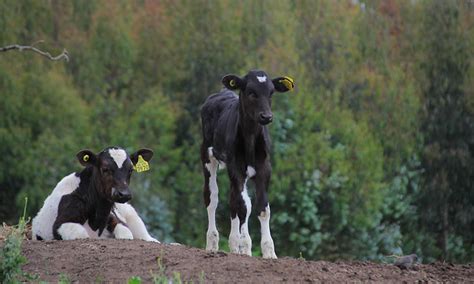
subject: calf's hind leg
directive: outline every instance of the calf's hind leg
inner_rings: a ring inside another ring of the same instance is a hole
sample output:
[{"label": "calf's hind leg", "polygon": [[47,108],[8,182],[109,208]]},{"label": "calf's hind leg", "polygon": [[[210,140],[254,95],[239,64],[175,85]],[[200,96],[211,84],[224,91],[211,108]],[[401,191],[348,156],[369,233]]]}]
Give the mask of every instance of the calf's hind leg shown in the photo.
[{"label": "calf's hind leg", "polygon": [[204,197],[204,201],[207,208],[208,218],[208,228],[206,237],[206,250],[211,251],[217,251],[219,248],[219,234],[217,230],[216,223],[216,219],[215,215],[218,203],[218,195],[217,176],[218,164],[217,160],[213,157],[212,152],[212,148],[205,148],[203,145],[201,151],[201,156],[203,168],[204,180],[205,178],[203,190]]},{"label": "calf's hind leg", "polygon": [[63,241],[64,240],[84,239],[90,237],[87,231],[84,227],[83,225],[76,223],[68,222],[60,225],[57,230],[57,233]]}]

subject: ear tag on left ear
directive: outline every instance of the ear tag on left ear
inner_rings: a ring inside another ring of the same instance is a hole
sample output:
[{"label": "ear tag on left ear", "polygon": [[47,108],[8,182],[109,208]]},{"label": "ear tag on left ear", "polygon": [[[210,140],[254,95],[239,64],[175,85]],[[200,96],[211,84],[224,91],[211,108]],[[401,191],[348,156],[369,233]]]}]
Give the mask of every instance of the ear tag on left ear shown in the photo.
[{"label": "ear tag on left ear", "polygon": [[83,161],[86,162],[88,161],[90,157],[89,158],[89,154],[88,156],[87,154],[83,156]]},{"label": "ear tag on left ear", "polygon": [[284,84],[287,89],[291,91],[292,89],[293,91],[294,85],[294,80],[291,78],[287,76],[286,76],[282,79],[278,81],[283,84]]},{"label": "ear tag on left ear", "polygon": [[235,87],[236,85],[236,83],[234,79],[232,79],[229,83],[229,84],[231,87]]},{"label": "ear tag on left ear", "polygon": [[142,155],[140,155],[139,154],[137,163],[134,165],[134,169],[138,172],[142,172],[147,171],[150,169],[148,162],[143,159]]}]

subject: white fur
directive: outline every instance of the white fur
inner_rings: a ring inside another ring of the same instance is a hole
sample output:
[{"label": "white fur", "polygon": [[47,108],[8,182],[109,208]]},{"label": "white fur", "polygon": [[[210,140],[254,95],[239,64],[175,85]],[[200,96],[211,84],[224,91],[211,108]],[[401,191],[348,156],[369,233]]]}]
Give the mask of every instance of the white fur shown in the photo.
[{"label": "white fur", "polygon": [[275,253],[273,240],[271,236],[270,229],[269,220],[270,222],[270,208],[268,204],[265,209],[265,211],[262,211],[258,217],[261,227],[261,247],[263,259],[264,258],[276,259],[277,257]]},{"label": "white fur", "polygon": [[[227,168],[225,162],[218,160],[217,159],[213,154],[213,147],[209,147],[208,150],[208,155],[210,160],[212,161],[213,159],[217,161],[218,166],[217,169],[220,170]],[[206,168],[208,168],[209,162],[207,165],[206,163]]]},{"label": "white fur", "polygon": [[231,219],[231,229],[229,237],[229,244],[230,252],[235,253],[240,253],[240,249],[241,235],[239,230],[240,222],[239,217],[237,216],[233,219]]},{"label": "white fur", "polygon": [[[56,186],[53,191],[46,199],[43,206],[35,218],[33,219],[32,226],[33,239],[36,240],[38,235],[45,240],[50,240],[54,239],[53,230],[53,225],[57,217],[59,203],[64,195],[69,194],[79,187],[80,179],[73,173],[63,178]],[[132,206],[128,204],[123,204],[115,203],[115,212],[121,221],[125,223],[129,228],[134,238],[148,241],[159,242],[149,235],[144,224]],[[87,220],[83,225],[76,223],[63,223],[57,231],[63,239],[88,238],[109,238],[114,236],[104,228],[101,235],[98,234],[98,230],[92,230]],[[124,234],[122,229],[119,229],[120,233]]]},{"label": "white fur", "polygon": [[132,233],[128,228],[123,225],[119,223],[119,224],[116,225],[113,232],[116,239],[128,239],[130,240],[134,238]]},{"label": "white fur", "polygon": [[74,174],[76,173],[72,173],[61,180],[56,186],[53,191],[46,199],[43,206],[36,216],[32,222],[32,227],[33,239],[36,239],[37,234],[46,240],[53,240],[53,232],[52,228],[55,221],[57,217],[58,206],[62,196],[68,194],[72,192],[79,187],[80,180],[81,179]]},{"label": "white fur", "polygon": [[86,223],[82,225],[86,230],[89,235],[90,238],[97,238],[106,239],[115,237],[113,235],[113,234],[108,231],[105,228],[99,236],[99,230],[93,230],[90,226],[88,221],[86,221]]},{"label": "white fur", "polygon": [[262,83],[266,82],[267,78],[265,75],[263,76],[256,76],[259,82]]},{"label": "white fur", "polygon": [[108,150],[109,154],[113,159],[119,168],[121,168],[122,167],[124,162],[127,158],[127,153],[122,149],[113,149],[113,148]]},{"label": "white fur", "polygon": [[246,185],[248,178],[247,178],[244,185],[244,188],[241,194],[243,199],[246,206],[246,215],[245,220],[241,227],[241,231],[240,252],[241,254],[245,254],[251,256],[252,241],[250,235],[249,236],[248,224],[248,220],[251,213],[251,202],[250,198],[248,194]]},{"label": "white fur", "polygon": [[137,213],[135,209],[131,205],[126,203],[124,204],[119,203],[115,203],[115,212],[120,220],[121,220],[125,223],[132,234],[134,239],[139,239],[147,241],[160,242],[149,235],[144,223]]},{"label": "white fur", "polygon": [[61,237],[63,240],[67,240],[82,239],[89,238],[90,236],[85,228],[81,224],[75,223],[63,223],[58,229],[58,233]]},{"label": "white fur", "polygon": [[219,247],[219,234],[217,230],[215,217],[215,213],[218,205],[218,196],[217,173],[218,163],[212,154],[212,147],[208,149],[210,162],[205,165],[210,174],[209,182],[210,198],[210,202],[207,208],[208,216],[208,228],[206,236],[206,250],[211,251],[217,251]]},{"label": "white fur", "polygon": [[254,167],[250,166],[247,166],[247,172],[246,170],[247,179],[252,178],[254,175],[255,177],[256,172]]},{"label": "white fur", "polygon": [[[87,220],[86,222],[83,226],[86,230],[88,234],[91,238],[99,238],[99,230],[93,230],[90,226]],[[104,231],[106,231],[105,229]]]}]

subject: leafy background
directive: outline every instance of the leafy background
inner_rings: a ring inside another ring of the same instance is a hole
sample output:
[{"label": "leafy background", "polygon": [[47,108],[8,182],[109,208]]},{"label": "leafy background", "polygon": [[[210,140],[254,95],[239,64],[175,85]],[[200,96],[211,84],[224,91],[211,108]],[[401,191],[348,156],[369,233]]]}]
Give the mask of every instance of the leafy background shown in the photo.
[{"label": "leafy background", "polygon": [[[0,4],[0,46],[16,43],[29,44],[44,40],[38,47],[58,53],[65,47],[71,56],[70,63],[52,62],[32,53],[12,51],[0,54],[0,221],[13,223],[18,218],[23,197],[30,197],[29,215],[34,216],[47,196],[62,177],[81,168],[74,155],[84,147],[98,151],[110,145],[119,145],[131,152],[143,146],[155,150],[151,171],[132,177],[135,205],[153,234],[161,240],[178,242],[197,247],[205,247],[206,213],[202,199],[202,179],[199,158],[200,132],[199,107],[208,95],[221,89],[221,77],[227,73],[244,74],[251,69],[263,69],[272,76],[291,75],[298,85],[295,92],[274,96],[275,121],[271,125],[273,174],[270,189],[273,236],[279,256],[302,256],[309,259],[360,259],[383,260],[389,255],[416,253],[426,262],[439,259],[457,262],[472,262],[474,258],[474,191],[473,187],[474,105],[473,59],[474,35],[474,1],[414,1],[248,0],[116,1],[2,0]],[[223,172],[218,175],[221,197],[218,212],[218,226],[221,233],[221,247],[225,248],[229,230],[228,185],[227,175]],[[254,240],[254,254],[259,255],[259,224],[253,213],[250,229]]]}]

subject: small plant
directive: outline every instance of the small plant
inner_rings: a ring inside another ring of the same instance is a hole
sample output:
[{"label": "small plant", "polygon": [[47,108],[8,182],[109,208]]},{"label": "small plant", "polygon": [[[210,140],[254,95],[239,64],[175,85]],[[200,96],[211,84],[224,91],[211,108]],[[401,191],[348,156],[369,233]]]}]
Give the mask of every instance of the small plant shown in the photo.
[{"label": "small plant", "polygon": [[162,263],[162,251],[161,254],[157,259],[158,273],[153,273],[153,271],[150,271],[152,278],[153,283],[158,284],[167,284],[170,282],[171,282],[168,278],[165,273],[165,268]]},{"label": "small plant", "polygon": [[67,284],[71,283],[71,280],[67,274],[63,273],[62,273],[59,275],[58,284]]},{"label": "small plant", "polygon": [[199,276],[199,282],[200,284],[204,284],[205,282],[205,275],[204,271],[201,271],[200,275]]},{"label": "small plant", "polygon": [[129,284],[141,284],[142,282],[141,278],[138,276],[134,276],[130,278],[129,278],[127,282]]},{"label": "small plant", "polygon": [[26,280],[35,280],[37,277],[24,272],[21,267],[27,262],[26,258],[21,254],[21,248],[27,223],[30,221],[26,219],[27,198],[25,196],[25,202],[23,214],[20,218],[17,226],[14,226],[7,236],[3,247],[0,252],[0,283],[19,283]]},{"label": "small plant", "polygon": [[306,259],[304,258],[302,253],[300,250],[299,258],[297,259],[304,260]]}]

